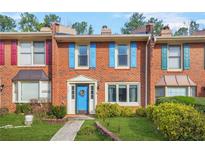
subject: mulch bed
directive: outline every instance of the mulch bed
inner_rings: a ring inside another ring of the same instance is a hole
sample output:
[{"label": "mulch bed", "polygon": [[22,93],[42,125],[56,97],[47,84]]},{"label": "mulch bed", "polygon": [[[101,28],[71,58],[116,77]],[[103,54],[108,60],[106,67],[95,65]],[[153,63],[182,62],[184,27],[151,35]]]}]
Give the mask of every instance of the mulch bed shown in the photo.
[{"label": "mulch bed", "polygon": [[67,121],[67,119],[43,119],[43,121],[48,123],[49,124],[65,124]]}]

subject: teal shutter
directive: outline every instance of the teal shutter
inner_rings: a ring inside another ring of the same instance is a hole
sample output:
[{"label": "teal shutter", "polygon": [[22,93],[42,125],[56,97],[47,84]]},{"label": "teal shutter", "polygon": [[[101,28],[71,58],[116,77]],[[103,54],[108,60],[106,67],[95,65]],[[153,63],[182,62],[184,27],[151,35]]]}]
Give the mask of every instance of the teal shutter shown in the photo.
[{"label": "teal shutter", "polygon": [[133,68],[137,66],[137,43],[135,42],[131,42],[130,45],[130,66],[133,67]]},{"label": "teal shutter", "polygon": [[71,68],[75,68],[75,44],[73,43],[69,43],[69,67]]},{"label": "teal shutter", "polygon": [[185,70],[189,70],[190,68],[190,48],[189,44],[184,44],[184,68]]},{"label": "teal shutter", "polygon": [[109,67],[115,67],[115,44],[116,43],[113,42],[109,43]]},{"label": "teal shutter", "polygon": [[91,43],[90,46],[90,67],[92,68],[96,68],[96,43]]},{"label": "teal shutter", "polygon": [[162,51],[161,52],[161,66],[162,70],[167,70],[167,44],[163,44],[161,47]]}]

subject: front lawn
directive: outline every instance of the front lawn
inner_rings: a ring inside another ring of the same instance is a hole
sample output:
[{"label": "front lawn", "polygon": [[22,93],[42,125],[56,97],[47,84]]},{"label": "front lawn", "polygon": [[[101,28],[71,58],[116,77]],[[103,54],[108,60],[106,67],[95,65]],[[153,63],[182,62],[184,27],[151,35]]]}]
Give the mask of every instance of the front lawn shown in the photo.
[{"label": "front lawn", "polygon": [[[39,120],[35,120],[35,118],[32,127],[24,128],[10,128],[6,129],[2,128],[0,130],[0,141],[46,141],[50,140],[53,135],[62,127],[62,124],[48,124]],[[1,116],[0,117],[0,126],[9,125],[17,126],[21,126],[24,125],[24,117],[23,115],[11,114],[7,114],[9,115]]]},{"label": "front lawn", "polygon": [[119,138],[126,141],[155,141],[166,140],[160,132],[156,129],[151,121],[144,117],[131,117],[129,118],[120,117],[116,118],[109,118],[104,121],[100,120],[100,123],[108,129],[117,135],[118,135]]},{"label": "front lawn", "polygon": [[[96,129],[95,125],[95,121],[93,120],[86,120],[78,133],[75,139],[75,141],[108,141],[111,139],[103,135]],[[87,131],[85,131],[85,128],[93,129],[94,130],[91,134],[87,134],[86,135]]]}]

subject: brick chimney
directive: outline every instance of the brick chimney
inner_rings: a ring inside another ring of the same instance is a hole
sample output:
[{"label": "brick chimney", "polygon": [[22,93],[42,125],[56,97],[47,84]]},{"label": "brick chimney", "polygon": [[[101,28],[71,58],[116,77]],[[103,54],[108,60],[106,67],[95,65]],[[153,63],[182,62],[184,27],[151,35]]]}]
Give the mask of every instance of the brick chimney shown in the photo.
[{"label": "brick chimney", "polygon": [[55,33],[60,33],[65,34],[76,35],[76,30],[70,27],[64,26],[65,25],[61,25],[58,23],[53,23],[52,26],[52,32]]},{"label": "brick chimney", "polygon": [[103,27],[102,25],[101,34],[102,35],[111,35],[112,33],[111,29],[109,28],[105,25]]},{"label": "brick chimney", "polygon": [[164,26],[161,31],[160,34],[160,36],[172,36],[172,32],[168,25],[166,26]]},{"label": "brick chimney", "polygon": [[146,26],[146,34],[152,34],[153,33],[154,23],[148,23]]}]

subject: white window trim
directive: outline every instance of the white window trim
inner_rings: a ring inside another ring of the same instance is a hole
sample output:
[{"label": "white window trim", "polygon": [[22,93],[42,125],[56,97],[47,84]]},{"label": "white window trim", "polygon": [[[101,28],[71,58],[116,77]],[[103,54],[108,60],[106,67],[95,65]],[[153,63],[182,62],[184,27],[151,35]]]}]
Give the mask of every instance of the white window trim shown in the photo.
[{"label": "white window trim", "polygon": [[[90,44],[86,43],[82,44],[76,44],[75,51],[75,69],[89,69],[90,67]],[[82,45],[86,45],[87,47],[87,52],[88,60],[87,58],[88,62],[87,61],[88,65],[89,66],[78,66],[78,54],[79,52],[78,47]]]},{"label": "white window trim", "polygon": [[[167,50],[168,51],[167,54],[167,71],[172,72],[184,71],[183,70],[183,51],[184,53],[183,49],[183,45],[181,44],[169,44]],[[180,52],[181,62],[180,60],[181,64],[181,68],[179,69],[170,69],[169,66],[169,47],[172,46],[180,46]]]},{"label": "white window trim", "polygon": [[[130,67],[130,43],[117,43],[115,47],[115,69],[129,69]],[[123,45],[121,44],[129,46],[128,47],[128,52],[127,50],[128,54],[128,66],[118,66],[118,45]]]},{"label": "white window trim", "polygon": [[[21,83],[25,82],[29,83],[34,82],[38,83],[39,88],[37,89],[39,89],[38,93],[39,97],[38,100],[42,99],[41,98],[41,96],[40,98],[42,90],[41,87],[42,87],[41,84],[42,84],[41,81],[17,81],[18,85],[17,83],[18,87],[18,100],[15,100],[15,83],[12,83],[12,90],[13,88],[12,93],[12,97],[13,103],[30,103],[30,101],[27,101],[21,100]],[[49,92],[50,92],[49,96],[50,98],[47,98],[47,100],[50,101],[51,99],[51,90],[50,88]],[[48,80],[48,84],[51,84],[50,80],[49,82]],[[46,98],[42,98],[45,99],[46,99]],[[51,85],[50,87],[51,88]]]},{"label": "white window trim", "polygon": [[[36,41],[40,41],[44,42],[44,45],[45,49],[44,47],[45,51],[45,60],[44,58],[45,64],[34,64],[33,60],[34,56],[34,51],[33,47],[34,49],[33,45],[35,41],[32,41],[21,40],[19,41],[18,42],[18,47],[17,45],[18,50],[17,54],[18,58],[17,57],[18,61],[17,59],[18,65],[18,66],[23,67],[33,67],[46,66],[46,41],[44,40],[36,40]],[[21,42],[26,42],[31,43],[31,65],[21,65],[20,62],[20,54],[21,50],[20,43],[23,43]]]},{"label": "white window trim", "polygon": [[[139,106],[141,103],[141,86],[140,82],[106,82],[105,85],[105,102],[114,104],[116,103],[122,106]],[[138,91],[136,92],[138,92],[137,96],[138,98],[138,102],[129,102],[129,86],[132,85],[137,85],[138,87]],[[119,91],[119,85],[126,85],[127,87],[127,102],[119,102],[119,95],[118,97]],[[108,102],[108,85],[116,85],[116,102]]]}]

